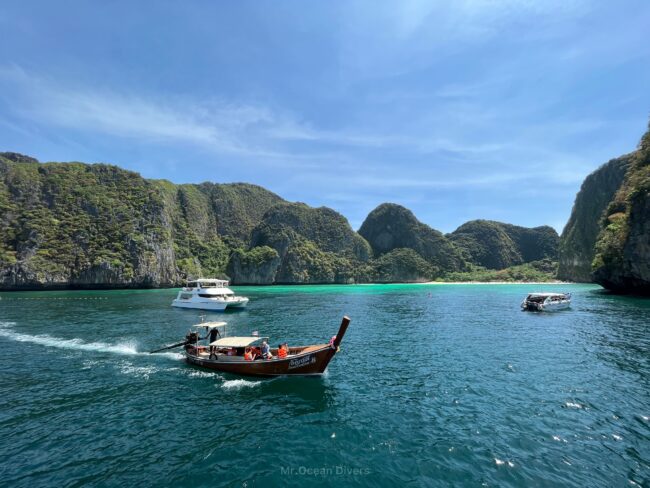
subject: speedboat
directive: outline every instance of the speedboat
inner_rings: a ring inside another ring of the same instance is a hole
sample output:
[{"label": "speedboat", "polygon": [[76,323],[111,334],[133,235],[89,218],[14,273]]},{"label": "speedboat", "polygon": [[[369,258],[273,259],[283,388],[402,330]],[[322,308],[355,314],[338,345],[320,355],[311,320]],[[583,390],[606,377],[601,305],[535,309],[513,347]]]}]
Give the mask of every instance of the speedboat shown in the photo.
[{"label": "speedboat", "polygon": [[244,308],[248,304],[249,298],[235,296],[234,292],[228,287],[229,282],[225,280],[211,279],[199,279],[187,282],[186,286],[181,289],[172,303],[173,307],[218,311],[224,311],[227,309]]},{"label": "speedboat", "polygon": [[[185,337],[185,341],[153,351],[152,353],[176,347],[184,346],[186,360],[189,364],[212,370],[246,376],[271,377],[288,375],[305,376],[317,376],[323,374],[330,362],[337,352],[350,322],[349,317],[343,317],[337,334],[327,343],[303,346],[287,347],[283,356],[278,348],[269,348],[269,354],[265,357],[260,354],[263,344],[268,342],[268,337],[262,336],[255,332],[248,336],[226,336],[225,322],[209,322],[198,324],[192,327]],[[205,337],[201,338],[201,329],[205,329]],[[216,338],[216,340],[206,343],[207,338]]]},{"label": "speedboat", "polygon": [[530,293],[523,301],[521,304],[521,308],[525,311],[556,311],[570,308],[571,302],[571,293]]}]

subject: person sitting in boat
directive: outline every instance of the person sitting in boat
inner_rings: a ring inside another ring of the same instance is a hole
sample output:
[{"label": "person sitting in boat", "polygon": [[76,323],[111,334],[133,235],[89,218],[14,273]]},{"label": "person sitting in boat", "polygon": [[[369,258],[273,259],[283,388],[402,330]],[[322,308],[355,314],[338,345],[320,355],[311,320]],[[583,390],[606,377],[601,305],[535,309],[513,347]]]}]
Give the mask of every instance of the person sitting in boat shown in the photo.
[{"label": "person sitting in boat", "polygon": [[237,355],[237,351],[236,348],[232,347],[228,350],[227,355],[230,356],[235,356]]},{"label": "person sitting in boat", "polygon": [[262,344],[261,349],[262,357],[265,359],[271,359],[274,357],[273,356],[270,351],[270,347],[266,341],[263,341]]},{"label": "person sitting in boat", "polygon": [[251,348],[248,347],[245,349],[244,358],[247,361],[253,361],[253,353],[251,352]]},{"label": "person sitting in boat", "polygon": [[283,359],[287,357],[288,351],[288,347],[286,343],[284,344],[280,344],[278,347],[278,358]]}]

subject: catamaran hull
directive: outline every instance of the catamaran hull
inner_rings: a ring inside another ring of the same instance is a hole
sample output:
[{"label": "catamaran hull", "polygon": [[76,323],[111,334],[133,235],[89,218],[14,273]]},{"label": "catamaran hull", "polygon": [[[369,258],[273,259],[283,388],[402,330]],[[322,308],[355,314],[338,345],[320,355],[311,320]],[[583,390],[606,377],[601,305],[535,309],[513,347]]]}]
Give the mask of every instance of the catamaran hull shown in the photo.
[{"label": "catamaran hull", "polygon": [[216,311],[225,311],[226,309],[245,308],[248,302],[248,299],[228,302],[226,301],[192,301],[175,299],[172,303],[172,307],[183,308]]},{"label": "catamaran hull", "polygon": [[210,359],[196,355],[186,351],[186,360],[189,364],[217,371],[239,375],[262,377],[286,376],[290,375],[301,376],[311,376],[320,375],[324,373],[329,363],[336,353],[336,349],[328,345],[322,345],[317,348],[309,347],[311,351],[281,359],[246,361],[230,361],[225,359]]}]

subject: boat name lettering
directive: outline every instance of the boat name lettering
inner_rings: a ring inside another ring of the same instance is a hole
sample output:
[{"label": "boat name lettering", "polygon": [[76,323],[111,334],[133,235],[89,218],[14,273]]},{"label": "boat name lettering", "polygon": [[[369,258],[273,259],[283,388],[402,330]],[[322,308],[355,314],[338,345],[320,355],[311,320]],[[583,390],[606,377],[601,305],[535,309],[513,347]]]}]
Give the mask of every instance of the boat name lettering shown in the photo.
[{"label": "boat name lettering", "polygon": [[301,367],[305,366],[309,364],[313,364],[316,362],[316,358],[314,355],[310,355],[302,358],[297,359],[293,359],[290,361],[288,369],[292,369]]}]

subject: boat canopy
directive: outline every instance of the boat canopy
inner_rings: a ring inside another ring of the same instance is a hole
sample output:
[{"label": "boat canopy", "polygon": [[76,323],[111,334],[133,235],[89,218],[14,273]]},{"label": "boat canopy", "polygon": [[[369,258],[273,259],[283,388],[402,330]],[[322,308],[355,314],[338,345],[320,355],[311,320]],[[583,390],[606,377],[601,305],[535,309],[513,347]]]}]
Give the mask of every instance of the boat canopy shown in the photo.
[{"label": "boat canopy", "polygon": [[197,324],[191,326],[197,328],[202,328],[204,327],[210,329],[214,328],[223,327],[227,325],[227,323],[225,322],[206,322],[198,324]]},{"label": "boat canopy", "polygon": [[554,293],[545,292],[541,293],[529,293],[528,297],[564,297],[568,295],[565,293]]},{"label": "boat canopy", "polygon": [[245,337],[239,337],[233,336],[219,339],[209,344],[210,346],[223,347],[245,347],[249,346],[254,343],[263,340],[268,340],[268,337],[249,336]]}]

